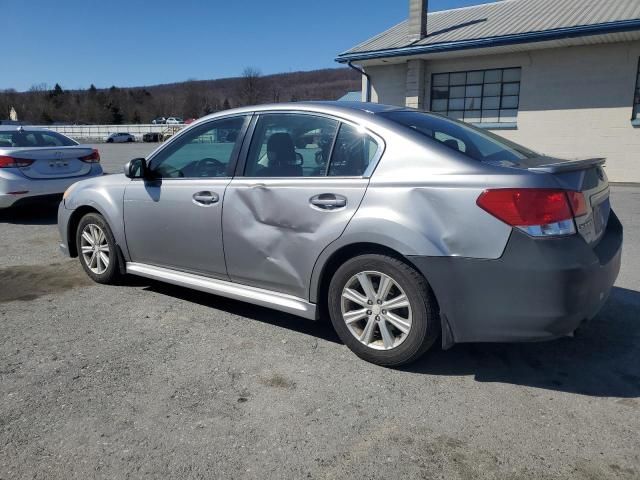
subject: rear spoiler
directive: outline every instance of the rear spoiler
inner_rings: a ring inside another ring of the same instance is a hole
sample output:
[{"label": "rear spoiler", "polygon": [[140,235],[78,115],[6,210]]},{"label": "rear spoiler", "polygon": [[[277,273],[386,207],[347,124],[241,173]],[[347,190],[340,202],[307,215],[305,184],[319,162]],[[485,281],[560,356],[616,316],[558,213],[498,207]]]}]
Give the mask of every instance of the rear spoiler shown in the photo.
[{"label": "rear spoiler", "polygon": [[564,161],[528,168],[528,171],[544,173],[555,173],[580,170],[584,170],[593,167],[605,165],[606,158],[590,158],[592,159],[587,159]]}]

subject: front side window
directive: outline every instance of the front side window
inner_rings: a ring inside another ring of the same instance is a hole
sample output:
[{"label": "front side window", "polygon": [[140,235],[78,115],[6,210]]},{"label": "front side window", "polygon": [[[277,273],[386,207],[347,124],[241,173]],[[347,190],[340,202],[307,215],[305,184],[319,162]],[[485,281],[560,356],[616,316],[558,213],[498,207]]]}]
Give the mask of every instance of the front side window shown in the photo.
[{"label": "front side window", "polygon": [[325,176],[335,135],[338,128],[338,121],[324,117],[305,114],[285,113],[287,114],[266,114],[259,117],[248,154],[244,175],[250,177],[312,177]]},{"label": "front side window", "polygon": [[521,68],[510,68],[433,74],[431,84],[431,111],[470,123],[516,123],[519,105],[521,74]]},{"label": "front side window", "polygon": [[200,125],[182,136],[152,159],[149,166],[152,176],[156,178],[188,178],[211,177],[225,177],[232,176],[233,160],[237,154],[241,138],[241,134],[249,117],[244,116],[217,120]]}]

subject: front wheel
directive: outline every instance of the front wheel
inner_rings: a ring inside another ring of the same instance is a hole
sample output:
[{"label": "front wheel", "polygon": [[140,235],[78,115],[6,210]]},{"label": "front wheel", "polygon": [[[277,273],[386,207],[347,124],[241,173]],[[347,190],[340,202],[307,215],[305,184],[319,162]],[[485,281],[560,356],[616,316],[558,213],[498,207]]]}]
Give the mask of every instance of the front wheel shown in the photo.
[{"label": "front wheel", "polygon": [[117,283],[120,277],[117,248],[114,237],[105,219],[97,213],[87,213],[79,222],[76,234],[76,244],[81,265],[89,277],[98,283],[109,284]]},{"label": "front wheel", "polygon": [[337,270],[329,284],[328,305],[332,323],[341,340],[357,355],[365,360],[382,366],[395,367],[410,363],[416,360],[433,345],[440,332],[440,322],[435,299],[424,277],[412,267],[394,257],[377,254],[367,254],[350,259]]}]

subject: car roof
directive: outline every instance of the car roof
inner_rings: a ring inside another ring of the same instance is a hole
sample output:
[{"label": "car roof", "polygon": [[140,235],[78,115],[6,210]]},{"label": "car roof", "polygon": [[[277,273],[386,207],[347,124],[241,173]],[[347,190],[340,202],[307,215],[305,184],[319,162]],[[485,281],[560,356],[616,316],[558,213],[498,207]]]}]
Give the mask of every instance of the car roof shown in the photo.
[{"label": "car roof", "polygon": [[20,130],[29,131],[40,131],[46,132],[51,131],[45,128],[35,127],[20,125],[0,125],[0,132],[12,132]]},{"label": "car roof", "polygon": [[302,111],[331,114],[338,116],[353,116],[360,117],[374,115],[385,112],[407,110],[407,107],[400,107],[375,103],[359,102],[325,101],[307,101],[305,102],[293,102],[259,105],[236,108],[217,112],[201,118],[197,121],[200,123],[205,120],[230,115],[248,113],[270,111],[289,111],[293,110]]}]

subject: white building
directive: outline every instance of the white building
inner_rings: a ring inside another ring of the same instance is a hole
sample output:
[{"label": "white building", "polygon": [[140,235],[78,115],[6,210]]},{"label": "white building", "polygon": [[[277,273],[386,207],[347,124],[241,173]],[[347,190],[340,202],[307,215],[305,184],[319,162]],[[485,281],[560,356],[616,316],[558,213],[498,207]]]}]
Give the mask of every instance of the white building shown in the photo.
[{"label": "white building", "polygon": [[364,70],[362,99],[387,104],[408,106],[437,112],[475,124],[547,155],[569,158],[584,157],[608,157],[607,172],[612,182],[640,182],[640,0],[510,0],[427,14],[428,2],[424,0],[409,0],[409,19],[339,55],[336,61],[354,65]]}]

